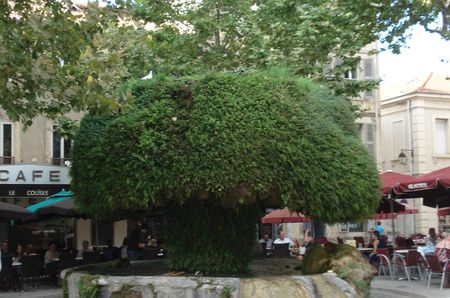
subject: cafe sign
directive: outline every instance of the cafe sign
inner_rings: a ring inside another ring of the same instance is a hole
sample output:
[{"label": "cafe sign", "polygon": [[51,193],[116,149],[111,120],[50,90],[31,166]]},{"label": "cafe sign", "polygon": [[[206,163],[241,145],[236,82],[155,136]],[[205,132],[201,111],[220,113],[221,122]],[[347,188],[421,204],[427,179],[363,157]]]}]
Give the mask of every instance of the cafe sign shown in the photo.
[{"label": "cafe sign", "polygon": [[61,166],[29,165],[0,165],[0,198],[45,198],[63,190],[70,190],[70,183],[69,168]]},{"label": "cafe sign", "polygon": [[0,165],[0,185],[70,185],[69,167],[61,166],[31,165]]}]

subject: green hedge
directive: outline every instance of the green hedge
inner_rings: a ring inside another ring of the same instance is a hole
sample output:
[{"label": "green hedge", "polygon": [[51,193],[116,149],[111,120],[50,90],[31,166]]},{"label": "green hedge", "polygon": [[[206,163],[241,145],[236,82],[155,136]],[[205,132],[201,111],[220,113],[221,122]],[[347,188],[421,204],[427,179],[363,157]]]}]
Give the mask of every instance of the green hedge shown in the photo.
[{"label": "green hedge", "polygon": [[249,74],[212,73],[201,77],[173,78],[160,76],[148,81],[133,82],[129,87],[136,99],[136,104],[120,114],[104,116],[88,115],[83,119],[73,147],[72,188],[78,199],[78,207],[86,213],[107,216],[118,210],[139,210],[213,196],[225,206],[232,207],[245,203],[253,204],[257,199],[267,205],[285,205],[323,222],[347,221],[367,218],[379,204],[379,181],[373,159],[361,143],[355,131],[355,113],[350,103],[334,96],[310,80],[274,76],[261,72]]}]

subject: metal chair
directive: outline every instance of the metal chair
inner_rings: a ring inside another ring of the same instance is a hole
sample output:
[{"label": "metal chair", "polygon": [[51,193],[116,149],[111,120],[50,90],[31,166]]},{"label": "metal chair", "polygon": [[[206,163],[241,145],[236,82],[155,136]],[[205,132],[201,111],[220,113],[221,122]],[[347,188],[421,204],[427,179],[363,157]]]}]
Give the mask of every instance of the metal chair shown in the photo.
[{"label": "metal chair", "polygon": [[272,257],[277,258],[289,258],[291,257],[289,249],[289,243],[285,243],[283,244],[274,244],[273,247],[274,248],[273,251]]},{"label": "metal chair", "polygon": [[413,268],[417,268],[419,275],[420,279],[423,280],[423,277],[421,269],[421,265],[423,264],[421,255],[417,251],[411,250],[404,256],[397,255],[396,261],[392,263],[398,266],[402,266],[404,269],[407,278],[409,282],[411,281],[411,277],[410,270]]},{"label": "metal chair", "polygon": [[83,263],[85,264],[89,264],[98,263],[100,260],[100,254],[96,251],[86,251],[84,252],[83,253]]},{"label": "metal chair", "polygon": [[61,271],[68,268],[75,267],[77,264],[75,259],[76,255],[76,253],[61,253],[59,257],[60,261],[59,262],[59,271]]},{"label": "metal chair", "polygon": [[[378,252],[377,256],[379,259],[379,263],[378,274],[380,277],[382,270],[384,275],[388,275],[389,273],[390,278],[393,279],[392,269],[389,250],[388,248],[381,248],[377,249]],[[387,267],[387,271],[386,273],[386,269]]]},{"label": "metal chair", "polygon": [[39,255],[26,255],[28,256],[23,256],[21,260],[22,266],[21,274],[20,279],[23,281],[31,281],[31,286],[36,285],[34,282],[40,278],[40,270],[41,264]]},{"label": "metal chair", "polygon": [[429,266],[428,271],[428,279],[427,288],[429,288],[431,280],[432,275],[435,274],[442,275],[440,286],[440,289],[442,289],[447,271],[448,262],[450,262],[448,260],[442,265],[439,260],[437,256],[433,254],[427,254],[425,257],[427,261]]}]

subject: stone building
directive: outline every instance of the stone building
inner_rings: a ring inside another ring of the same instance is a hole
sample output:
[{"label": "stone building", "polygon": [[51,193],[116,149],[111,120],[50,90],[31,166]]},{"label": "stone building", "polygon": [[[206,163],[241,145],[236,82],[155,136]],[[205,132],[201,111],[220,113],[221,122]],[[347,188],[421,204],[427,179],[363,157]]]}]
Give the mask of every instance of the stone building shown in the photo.
[{"label": "stone building", "polygon": [[[450,165],[450,129],[449,125],[450,117],[450,76],[436,73],[429,73],[404,85],[388,90],[381,101],[381,142],[382,146],[380,162],[380,166],[383,171],[391,170],[400,173],[414,175],[421,175]],[[403,232],[406,236],[414,231],[426,234],[430,227],[438,228],[438,221],[436,209],[423,206],[421,199],[410,199],[409,203],[419,209],[419,213],[411,218],[410,224],[406,224]]]}]

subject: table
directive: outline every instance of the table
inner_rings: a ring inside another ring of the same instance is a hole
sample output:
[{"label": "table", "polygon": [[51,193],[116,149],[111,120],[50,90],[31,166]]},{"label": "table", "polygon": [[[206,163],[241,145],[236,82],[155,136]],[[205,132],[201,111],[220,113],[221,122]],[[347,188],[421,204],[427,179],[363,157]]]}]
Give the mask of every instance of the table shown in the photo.
[{"label": "table", "polygon": [[18,261],[14,262],[13,261],[12,266],[16,266],[17,267],[22,265],[21,262],[16,262]]},{"label": "table", "polygon": [[[411,251],[416,251],[416,249],[397,249],[399,250],[395,250],[393,254],[392,263],[395,264],[397,258],[401,259],[405,259],[406,258],[406,254]],[[416,280],[420,278],[416,277],[410,276],[410,279]],[[408,279],[405,277],[400,277],[402,278],[398,278],[398,280],[403,280]]]},{"label": "table", "polygon": [[373,251],[373,248],[366,248],[360,247],[362,248],[358,247],[357,250],[363,252],[367,252],[371,251],[369,252]]}]

